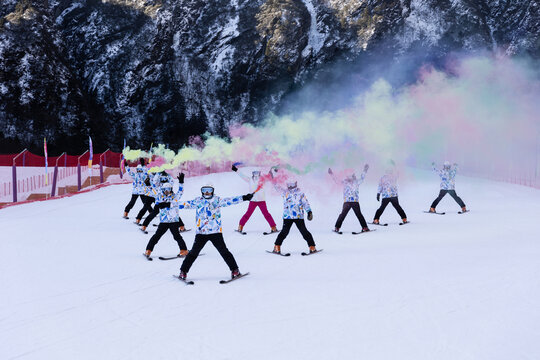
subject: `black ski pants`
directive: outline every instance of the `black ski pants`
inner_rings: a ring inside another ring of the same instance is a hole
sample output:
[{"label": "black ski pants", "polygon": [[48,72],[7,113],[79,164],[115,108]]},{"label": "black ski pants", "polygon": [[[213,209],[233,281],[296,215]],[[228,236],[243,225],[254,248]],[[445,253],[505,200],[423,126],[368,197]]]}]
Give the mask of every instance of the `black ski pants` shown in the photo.
[{"label": "black ski pants", "polygon": [[127,213],[132,209],[136,201],[139,196],[138,194],[132,194],[130,202],[126,206],[124,211]]},{"label": "black ski pants", "polygon": [[315,246],[315,243],[312,234],[307,230],[304,219],[283,219],[283,224],[281,232],[278,235],[275,242],[275,245],[281,246],[284,240],[287,236],[293,224],[297,224],[296,225],[303,237],[307,242],[309,246]]},{"label": "black ski pants", "polygon": [[362,228],[366,228],[367,227],[367,223],[363,215],[362,215],[360,207],[359,202],[344,202],[343,204],[343,208],[341,214],[339,215],[335,225],[336,228],[341,228],[342,224],[348,213],[351,209],[352,208],[362,227]]},{"label": "black ski pants", "polygon": [[[160,210],[159,210],[155,205],[153,209],[145,219],[142,225],[145,227],[148,227],[151,221],[158,215]],[[185,225],[180,217],[179,218],[179,223],[178,221],[179,227],[181,227],[185,226]]]},{"label": "black ski pants", "polygon": [[403,219],[407,217],[404,211],[401,207],[398,200],[398,197],[391,197],[387,198],[383,198],[381,204],[381,205],[376,212],[374,218],[374,220],[379,220],[386,207],[389,203],[391,203],[398,213],[400,215],[401,219]]},{"label": "black ski pants", "polygon": [[146,250],[153,251],[154,247],[159,241],[161,237],[165,234],[167,230],[170,230],[173,235],[174,240],[178,243],[180,250],[188,250],[185,242],[180,234],[179,229],[179,222],[173,222],[171,223],[160,223],[155,234],[151,237],[147,245]]},{"label": "black ski pants", "polygon": [[439,196],[435,199],[431,205],[432,208],[436,208],[438,204],[447,193],[458,203],[460,207],[464,207],[466,206],[464,202],[462,200],[457,194],[455,190],[444,190],[440,189]]},{"label": "black ski pants", "polygon": [[215,233],[211,234],[196,234],[193,246],[184,260],[181,266],[180,270],[186,273],[188,273],[191,267],[208,241],[211,241],[214,246],[222,257],[231,271],[238,269],[238,266],[233,255],[226,246],[222,233]]},{"label": "black ski pants", "polygon": [[155,200],[155,198],[149,196],[143,195],[141,195],[141,199],[143,203],[143,207],[139,212],[136,217],[136,219],[140,221],[144,215],[148,210],[149,214],[153,211],[152,204]]}]

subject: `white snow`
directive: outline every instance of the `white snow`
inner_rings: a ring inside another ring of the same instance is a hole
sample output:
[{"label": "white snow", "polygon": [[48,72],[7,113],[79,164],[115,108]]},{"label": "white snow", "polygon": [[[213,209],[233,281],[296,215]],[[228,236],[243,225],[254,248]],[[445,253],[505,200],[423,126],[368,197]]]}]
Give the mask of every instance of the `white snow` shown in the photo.
[{"label": "white snow", "polygon": [[432,45],[437,43],[446,30],[446,23],[441,14],[432,8],[432,1],[422,0],[412,0],[410,4],[411,11],[409,15],[405,20],[404,30],[397,37],[404,47],[408,47],[412,42],[419,40],[423,40]]},{"label": "white snow", "polygon": [[55,23],[59,25],[63,22],[65,16],[72,12],[74,10],[78,8],[82,8],[84,6],[80,3],[75,2],[75,3],[72,4],[67,8],[56,18]]},{"label": "white snow", "polygon": [[237,11],[235,16],[231,17],[224,27],[218,26],[210,30],[210,36],[213,36],[213,32],[219,31],[219,43],[217,46],[217,51],[213,54],[214,60],[211,65],[211,67],[215,73],[218,73],[227,66],[228,59],[232,59],[235,51],[235,48],[228,43],[235,37],[239,36],[238,28],[239,20],[239,14],[237,10],[238,2],[237,0],[233,0],[230,5],[232,9]]},{"label": "white snow", "polygon": [[307,9],[310,14],[310,30],[309,34],[308,43],[301,53],[303,57],[309,56],[313,51],[313,55],[317,54],[324,45],[325,35],[317,30],[317,16],[314,5],[312,0],[303,0],[304,3]]},{"label": "white snow", "polygon": [[[177,273],[181,261],[147,261],[141,256],[150,235],[141,234],[131,222],[142,204],[138,203],[125,221],[120,216],[131,194],[131,185],[117,185],[73,197],[1,209],[2,244],[0,314],[0,359],[16,359],[361,359],[440,360],[483,359],[540,359],[540,253],[538,217],[540,210],[540,191],[525,187],[458,176],[457,191],[471,209],[469,214],[457,215],[458,206],[447,196],[437,209],[448,213],[443,216],[423,214],[438,191],[439,180],[434,173],[417,171],[400,182],[400,201],[412,224],[398,226],[398,214],[389,206],[381,219],[391,225],[376,228],[376,232],[359,235],[336,235],[330,231],[342,206],[341,192],[314,191],[325,176],[298,179],[313,207],[314,220],[307,224],[323,253],[308,257],[298,255],[308,247],[294,227],[282,248],[294,255],[288,258],[267,254],[276,236],[262,236],[261,232],[269,229],[258,209],[246,226],[246,237],[233,232],[248,204],[223,208],[224,236],[242,271],[250,271],[249,277],[224,286],[217,282],[229,276],[228,268],[210,243],[188,274],[197,284],[188,287],[170,276]],[[186,179],[184,200],[196,197],[203,182],[212,181],[219,196],[241,195],[247,191],[245,183],[232,172]],[[361,189],[361,206],[367,220],[372,219],[376,206],[376,183],[379,174],[371,171]],[[267,189],[268,208],[281,227],[282,200],[273,190]],[[154,255],[174,255],[179,250],[168,232],[155,247]],[[360,230],[352,211],[341,228],[345,231]],[[188,228],[194,228],[194,210],[180,211]],[[190,247],[195,230],[183,234]]]}]

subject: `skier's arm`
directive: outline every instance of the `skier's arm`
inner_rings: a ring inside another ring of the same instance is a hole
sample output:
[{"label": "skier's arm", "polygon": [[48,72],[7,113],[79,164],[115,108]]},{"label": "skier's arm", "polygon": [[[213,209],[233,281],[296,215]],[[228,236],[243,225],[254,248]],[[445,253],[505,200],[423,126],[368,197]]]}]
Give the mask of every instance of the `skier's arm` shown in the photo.
[{"label": "skier's arm", "polygon": [[441,173],[441,170],[437,169],[435,162],[432,162],[432,167],[433,171],[437,173],[440,177]]},{"label": "skier's arm", "polygon": [[182,202],[178,203],[179,209],[194,209],[196,208],[198,203],[198,199],[193,199],[193,200]]},{"label": "skier's arm", "polygon": [[358,184],[361,184],[364,180],[366,175],[369,168],[369,165],[367,164],[365,164],[363,171],[361,174],[360,179],[358,182]]},{"label": "skier's arm", "polygon": [[177,204],[181,203],[180,202],[180,200],[183,194],[183,184],[181,183],[180,182],[178,192],[176,193],[173,201],[172,202],[172,203]]},{"label": "skier's arm", "polygon": [[237,174],[245,181],[249,183],[250,179],[249,176],[248,176],[244,174],[239,171],[236,171]]},{"label": "skier's arm", "polygon": [[219,206],[221,207],[225,207],[238,204],[244,201],[242,196],[238,196],[234,197],[220,198],[219,202]]},{"label": "skier's arm", "polygon": [[306,212],[311,212],[311,208],[308,200],[304,193],[301,199],[302,208],[303,207]]}]

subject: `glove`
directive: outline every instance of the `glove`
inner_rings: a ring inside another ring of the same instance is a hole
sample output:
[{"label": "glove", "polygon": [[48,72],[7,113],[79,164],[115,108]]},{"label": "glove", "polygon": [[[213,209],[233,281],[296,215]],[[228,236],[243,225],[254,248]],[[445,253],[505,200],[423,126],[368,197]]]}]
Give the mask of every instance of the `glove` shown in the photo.
[{"label": "glove", "polygon": [[307,215],[307,218],[310,222],[313,218],[313,214],[310,210]]},{"label": "glove", "polygon": [[243,201],[249,201],[253,198],[253,194],[252,193],[248,193],[248,194],[242,196]]},{"label": "glove", "polygon": [[332,168],[328,168],[328,174],[332,175],[333,173],[334,172],[330,169]]},{"label": "glove", "polygon": [[377,193],[377,197],[376,195],[377,201],[380,201],[380,193]]},{"label": "glove", "polygon": [[364,168],[364,172],[367,172],[368,168],[369,170],[369,165],[367,164],[365,164]]},{"label": "glove", "polygon": [[183,184],[184,183],[184,179],[185,175],[182,171],[177,177],[178,180],[180,184]]},{"label": "glove", "polygon": [[170,206],[170,202],[163,202],[165,203],[161,203],[156,206],[160,209],[169,208]]},{"label": "glove", "polygon": [[234,165],[232,165],[232,171],[236,172],[237,170],[238,172],[238,168]]},{"label": "glove", "polygon": [[150,179],[147,177],[144,181],[144,182],[146,186],[150,186]]}]

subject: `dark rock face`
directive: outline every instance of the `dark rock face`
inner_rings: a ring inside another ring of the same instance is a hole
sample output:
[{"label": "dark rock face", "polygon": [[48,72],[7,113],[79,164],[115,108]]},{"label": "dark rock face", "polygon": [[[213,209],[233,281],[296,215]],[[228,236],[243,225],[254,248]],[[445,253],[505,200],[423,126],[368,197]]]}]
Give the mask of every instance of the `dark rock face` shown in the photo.
[{"label": "dark rock face", "polygon": [[230,124],[241,122],[257,123],[269,112],[286,108],[292,93],[310,83],[327,84],[335,64],[366,64],[377,54],[383,53],[394,59],[412,53],[421,53],[440,58],[453,51],[493,51],[540,57],[540,0],[436,0],[158,0],[3,0],[0,12],[0,151],[14,151],[21,147],[41,148],[43,136],[47,136],[50,148],[79,152],[85,149],[87,136],[92,135],[97,150],[103,150],[113,143],[117,151],[125,137],[132,147],[146,147],[151,143],[165,143],[176,149],[186,143],[189,137],[207,131],[225,135]]}]

